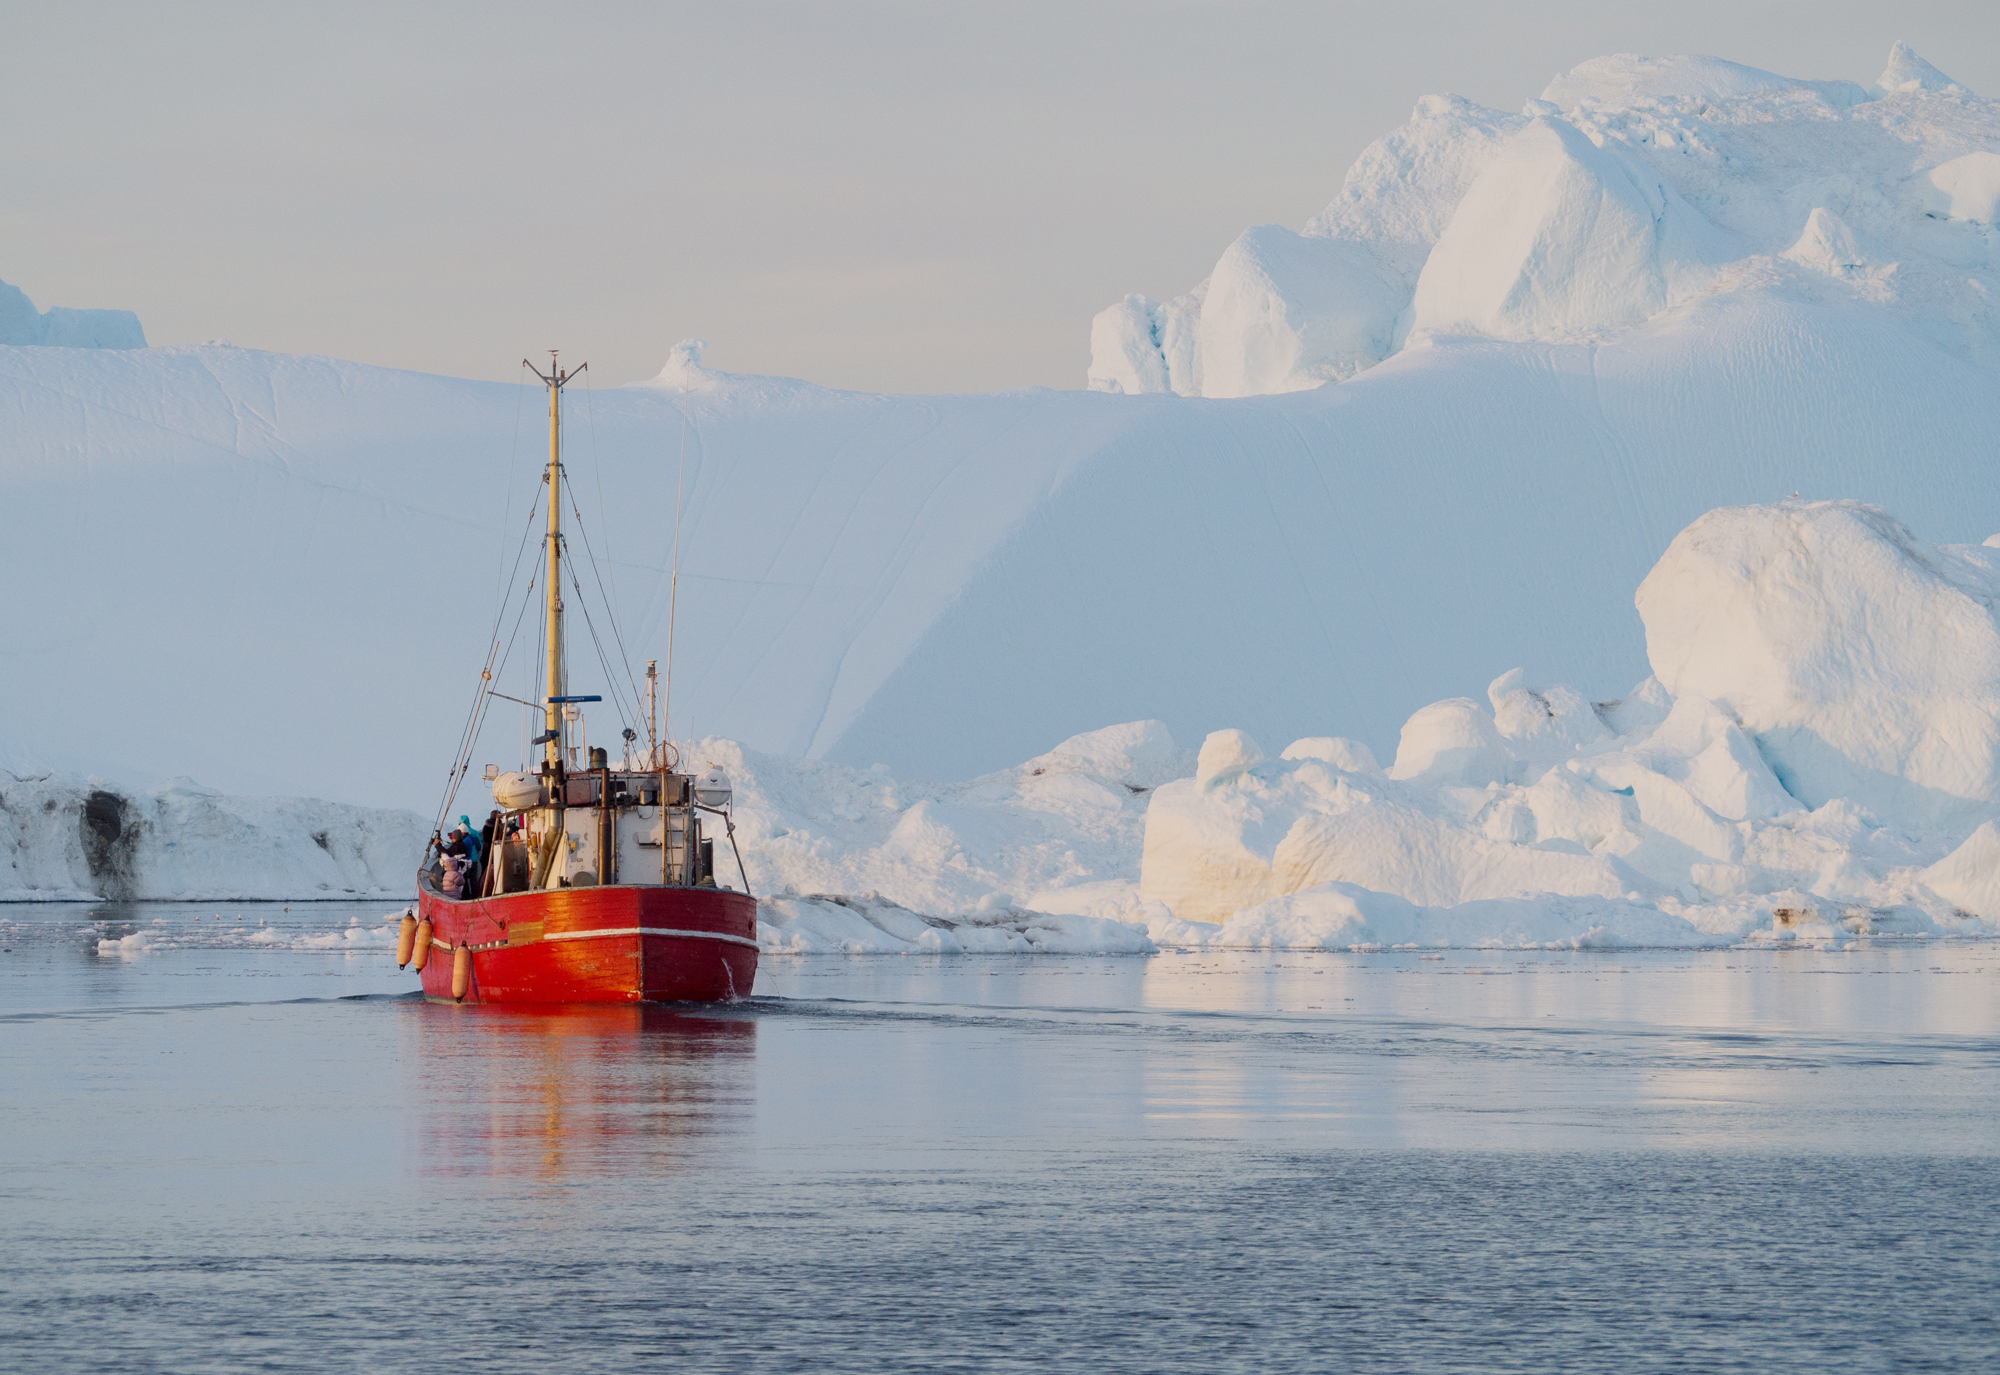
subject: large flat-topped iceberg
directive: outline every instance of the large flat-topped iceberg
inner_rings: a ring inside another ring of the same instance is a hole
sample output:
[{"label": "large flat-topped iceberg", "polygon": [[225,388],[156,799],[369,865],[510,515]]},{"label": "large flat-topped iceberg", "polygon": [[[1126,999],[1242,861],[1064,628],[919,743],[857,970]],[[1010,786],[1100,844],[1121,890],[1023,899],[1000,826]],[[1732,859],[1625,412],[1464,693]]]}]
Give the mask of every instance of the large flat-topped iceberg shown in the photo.
[{"label": "large flat-topped iceberg", "polygon": [[136,314],[125,310],[52,308],[46,312],[38,311],[28,296],[19,288],[0,281],[0,346],[30,346],[84,348],[135,349],[147,347],[144,333]]},{"label": "large flat-topped iceberg", "polygon": [[1484,109],[1456,97],[1424,97],[1407,125],[1377,141],[1356,161],[1336,199],[1299,233],[1261,225],[1230,246],[1202,285],[1161,305],[1133,296],[1094,320],[1089,385],[1100,390],[1228,397],[1287,392],[1347,380],[1401,351],[1446,334],[1523,341],[1602,341],[1649,325],[1671,329],[1677,309],[1710,294],[1789,299],[1864,313],[1985,366],[2000,358],[2000,280],[1990,228],[2000,196],[2000,104],[1975,97],[1899,42],[1877,83],[1799,80],[1710,57],[1601,56],[1560,75],[1518,114]]},{"label": "large flat-topped iceberg", "polygon": [[[2000,530],[2000,403],[1989,344],[1991,103],[1931,84],[1866,100],[1793,82],[1736,96],[1601,95],[1619,82],[1683,80],[1686,70],[1656,63],[1637,73],[1597,69],[1575,107],[1509,114],[1438,96],[1358,160],[1341,193],[1302,233],[1267,226],[1242,236],[1217,278],[1163,306],[1132,299],[1098,332],[1134,390],[1271,392],[1231,398],[1031,390],[945,397],[855,393],[704,368],[690,344],[650,384],[571,394],[575,472],[605,500],[588,533],[634,659],[665,658],[676,500],[685,494],[673,692],[675,733],[930,779],[974,777],[1111,721],[1157,719],[1183,741],[1235,724],[1263,741],[1344,736],[1389,759],[1404,723],[1425,702],[1476,698],[1499,665],[1603,700],[1646,673],[1645,636],[1629,595],[1678,533],[1706,511],[1802,492],[1881,505],[1939,542],[1974,543]],[[33,594],[0,600],[0,754],[155,778],[188,773],[236,793],[305,793],[427,808],[485,650],[502,553],[516,548],[536,479],[516,388],[252,350],[0,348],[0,486],[10,518],[0,576]],[[1422,284],[1425,307],[1479,333],[1403,332]],[[514,763],[521,751],[511,707],[477,762]],[[532,697],[523,649],[504,665],[510,696]],[[593,656],[574,666],[586,691],[610,691]],[[1855,150],[1836,167],[1821,135]],[[1338,299],[1304,311],[1306,288]]]},{"label": "large flat-topped iceberg", "polygon": [[[1974,543],[2000,529],[2000,396],[1991,373],[1902,329],[1829,307],[1727,295],[1694,302],[1684,323],[1593,346],[1450,339],[1403,353],[1342,386],[1232,402],[1041,391],[950,397],[866,395],[686,366],[654,385],[589,394],[571,462],[602,475],[607,511],[590,528],[633,655],[664,659],[683,396],[690,416],[674,691],[677,731],[935,779],[974,776],[1109,721],[1158,718],[1181,740],[1236,723],[1263,740],[1346,735],[1389,757],[1402,722],[1423,702],[1477,694],[1499,663],[1606,698],[1645,673],[1644,637],[1629,594],[1678,532],[1706,510],[1803,490],[1885,505],[1939,540]],[[515,388],[236,348],[82,349],[0,349],[0,485],[12,520],[0,574],[38,593],[0,602],[0,689],[10,746],[54,764],[197,776],[230,792],[321,795],[428,809],[491,628],[494,574],[535,490],[532,453],[515,444]],[[508,712],[479,762],[513,763],[521,749]],[[522,650],[505,667],[511,696],[531,696]],[[593,659],[585,691],[606,689]]]}]

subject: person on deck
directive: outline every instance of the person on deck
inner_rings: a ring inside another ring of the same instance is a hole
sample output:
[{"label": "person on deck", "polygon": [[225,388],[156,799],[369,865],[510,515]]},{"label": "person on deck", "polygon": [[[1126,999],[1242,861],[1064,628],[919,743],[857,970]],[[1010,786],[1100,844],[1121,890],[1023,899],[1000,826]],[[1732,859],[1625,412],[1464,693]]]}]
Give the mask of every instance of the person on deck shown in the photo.
[{"label": "person on deck", "polygon": [[459,898],[470,885],[467,881],[473,867],[473,856],[476,852],[476,842],[472,840],[467,826],[454,826],[439,846],[441,869],[441,889],[448,897]]},{"label": "person on deck", "polygon": [[466,849],[467,867],[466,896],[475,896],[483,891],[485,844],[482,835],[472,827],[468,816],[460,815],[458,830],[462,833]]},{"label": "person on deck", "polygon": [[462,855],[447,853],[441,856],[440,864],[441,870],[440,887],[445,896],[456,899],[462,896],[466,885],[467,862]]},{"label": "person on deck", "polygon": [[458,819],[459,824],[457,830],[464,838],[467,858],[472,865],[478,865],[483,857],[483,843],[480,834],[473,828],[468,816],[462,814]]}]

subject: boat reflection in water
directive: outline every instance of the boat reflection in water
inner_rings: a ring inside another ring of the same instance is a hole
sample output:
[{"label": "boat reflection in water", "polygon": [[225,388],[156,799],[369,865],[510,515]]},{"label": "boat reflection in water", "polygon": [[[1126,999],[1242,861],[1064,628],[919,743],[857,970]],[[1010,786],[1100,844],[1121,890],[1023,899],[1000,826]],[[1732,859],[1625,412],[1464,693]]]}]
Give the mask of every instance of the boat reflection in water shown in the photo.
[{"label": "boat reflection in water", "polygon": [[721,1154],[746,1138],[753,1104],[756,1019],[751,1012],[694,1011],[653,1004],[484,1007],[475,1012],[411,1000],[399,1008],[408,1100],[414,1112],[414,1159],[417,1172],[535,1179],[552,1184],[572,1177],[671,1171]]}]

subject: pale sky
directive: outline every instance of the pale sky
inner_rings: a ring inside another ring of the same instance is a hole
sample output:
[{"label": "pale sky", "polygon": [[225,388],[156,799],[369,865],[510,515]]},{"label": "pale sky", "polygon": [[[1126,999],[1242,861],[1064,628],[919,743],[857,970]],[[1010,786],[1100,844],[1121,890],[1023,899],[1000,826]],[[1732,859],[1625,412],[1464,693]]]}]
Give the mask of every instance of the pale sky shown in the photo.
[{"label": "pale sky", "polygon": [[1449,91],[1513,111],[1559,71],[1600,52],[1705,52],[1799,77],[1873,80],[1897,37],[1974,91],[2000,95],[2000,5],[1991,0],[1745,0],[1337,3],[845,3],[289,5],[239,3],[28,5],[8,4],[0,99],[8,130],[0,206],[0,275],[42,306],[133,308],[155,344],[230,342],[470,377],[512,379],[522,355],[559,345],[605,385],[653,375],[679,338],[705,337],[711,366],[866,389],[922,392],[1083,385],[1091,315],[1132,290],[1162,299],[1199,282],[1234,235],[1257,222],[1299,227],[1331,198],[1352,158],[1430,92]]}]

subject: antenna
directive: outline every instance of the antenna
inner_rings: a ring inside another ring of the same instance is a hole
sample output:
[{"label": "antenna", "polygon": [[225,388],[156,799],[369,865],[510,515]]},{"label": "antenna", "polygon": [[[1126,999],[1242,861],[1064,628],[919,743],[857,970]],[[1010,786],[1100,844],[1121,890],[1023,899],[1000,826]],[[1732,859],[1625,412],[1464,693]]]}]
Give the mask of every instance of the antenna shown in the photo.
[{"label": "antenna", "polygon": [[665,697],[663,712],[666,729],[671,734],[671,698],[677,605],[678,565],[680,549],[688,427],[688,372],[693,364],[683,359],[683,396],[679,467],[677,479],[674,536],[670,580],[670,602]]},{"label": "antenna", "polygon": [[646,702],[648,733],[648,766],[657,765],[659,749],[658,734],[658,674],[657,661],[648,659],[645,672],[646,688]]}]

